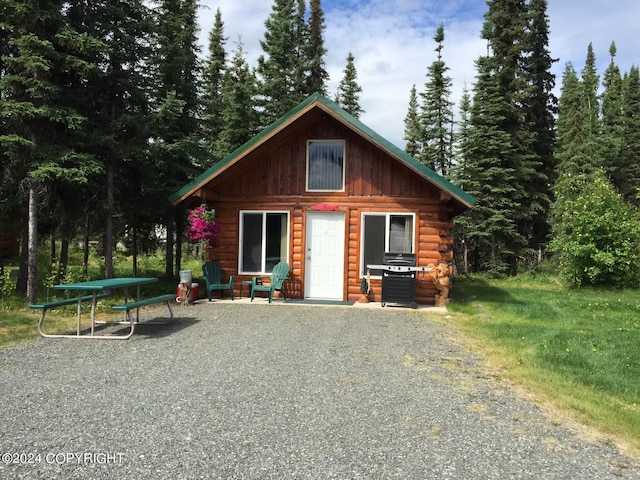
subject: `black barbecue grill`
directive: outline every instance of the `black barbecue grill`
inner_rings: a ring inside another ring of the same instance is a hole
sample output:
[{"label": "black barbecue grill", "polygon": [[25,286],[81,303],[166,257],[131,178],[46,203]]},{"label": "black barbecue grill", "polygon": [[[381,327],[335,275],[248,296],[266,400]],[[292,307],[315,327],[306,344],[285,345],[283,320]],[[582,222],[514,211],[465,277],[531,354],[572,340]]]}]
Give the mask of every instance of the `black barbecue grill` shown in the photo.
[{"label": "black barbecue grill", "polygon": [[415,299],[416,271],[428,271],[423,267],[416,267],[416,256],[412,253],[400,253],[386,252],[383,256],[383,265],[367,265],[369,271],[373,270],[381,272],[382,280],[382,296],[381,303],[383,307],[388,303],[401,304],[407,304],[414,308],[418,308]]}]

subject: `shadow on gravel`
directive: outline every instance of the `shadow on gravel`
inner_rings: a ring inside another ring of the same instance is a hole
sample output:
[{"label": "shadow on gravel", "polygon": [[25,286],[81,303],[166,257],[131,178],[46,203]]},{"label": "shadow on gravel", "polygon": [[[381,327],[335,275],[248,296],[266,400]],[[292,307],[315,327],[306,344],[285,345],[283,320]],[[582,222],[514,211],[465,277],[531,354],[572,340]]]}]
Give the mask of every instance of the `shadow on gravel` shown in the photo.
[{"label": "shadow on gravel", "polygon": [[[143,323],[136,325],[133,337],[161,338],[169,336],[187,328],[200,322],[201,320],[194,317],[178,317],[171,319],[168,317],[157,317],[155,320],[162,322],[166,321],[168,323],[147,324]],[[128,327],[122,328],[122,330],[113,332],[117,334],[127,333]]]}]

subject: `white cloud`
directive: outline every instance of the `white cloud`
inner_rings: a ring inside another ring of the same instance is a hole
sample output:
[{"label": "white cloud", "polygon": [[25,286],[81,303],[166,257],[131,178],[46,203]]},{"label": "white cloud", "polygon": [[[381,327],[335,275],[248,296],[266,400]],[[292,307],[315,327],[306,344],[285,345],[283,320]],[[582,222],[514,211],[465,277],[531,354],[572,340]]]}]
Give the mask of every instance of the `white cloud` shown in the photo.
[{"label": "white cloud", "polygon": [[[328,87],[332,98],[342,76],[348,52],[353,51],[359,82],[362,87],[361,105],[366,111],[361,117],[362,121],[381,135],[402,148],[404,123],[411,86],[415,83],[419,91],[423,88],[428,67],[435,59],[433,36],[438,24],[445,23],[445,38],[443,56],[453,80],[452,100],[458,104],[464,83],[470,88],[475,80],[475,60],[486,51],[485,42],[479,37],[487,4],[481,0],[322,0],[325,17],[325,46],[328,50],[326,66],[331,78]],[[609,61],[608,48],[613,39],[618,47],[617,62],[624,72],[639,61],[634,57],[637,43],[634,21],[640,18],[640,3],[635,0],[549,0],[548,15],[550,19],[550,54],[559,60],[554,67],[558,95],[565,63],[570,60],[578,72],[582,69],[589,41],[593,43],[598,63],[598,71],[602,75]],[[216,8],[220,7],[228,41],[227,49],[232,51],[238,38],[242,38],[248,60],[253,66],[261,53],[260,42],[264,35],[264,23],[272,9],[273,0],[202,0],[208,8],[201,11],[201,42],[205,51]]]}]

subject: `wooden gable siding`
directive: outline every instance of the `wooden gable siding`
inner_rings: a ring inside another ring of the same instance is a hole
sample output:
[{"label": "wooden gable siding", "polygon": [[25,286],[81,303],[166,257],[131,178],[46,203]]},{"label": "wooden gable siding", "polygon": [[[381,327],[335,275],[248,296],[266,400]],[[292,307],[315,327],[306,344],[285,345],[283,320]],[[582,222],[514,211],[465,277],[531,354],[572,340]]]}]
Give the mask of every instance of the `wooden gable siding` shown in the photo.
[{"label": "wooden gable siding", "polygon": [[[286,285],[287,295],[298,299],[304,296],[306,214],[318,204],[330,203],[345,213],[345,261],[343,298],[356,301],[360,294],[360,237],[363,212],[416,213],[416,221],[414,250],[417,254],[417,264],[422,266],[452,259],[453,208],[446,200],[442,202],[440,192],[405,166],[337,121],[314,109],[282,132],[216,177],[204,189],[204,197],[208,204],[215,209],[221,232],[209,257],[219,261],[224,273],[236,275],[236,292],[240,286],[240,281],[251,279],[251,275],[238,275],[239,214],[241,210],[275,210],[289,212],[289,248],[290,278]],[[306,192],[306,142],[311,139],[345,139],[345,192]],[[416,291],[416,302],[423,304],[433,304],[435,292],[432,276],[419,274]],[[381,280],[372,279],[372,301],[381,301]]]},{"label": "wooden gable siding", "polygon": [[[389,155],[330,117],[322,116],[320,109],[308,113],[288,129],[278,134],[268,142],[250,153],[237,164],[230,167],[205,186],[204,191],[207,199],[251,196],[257,199],[271,200],[274,196],[294,198],[325,197],[337,198],[368,197],[434,198],[437,191],[408,168],[393,159]],[[307,141],[313,139],[332,139],[345,140],[346,183],[344,192],[306,192],[306,159]]]}]

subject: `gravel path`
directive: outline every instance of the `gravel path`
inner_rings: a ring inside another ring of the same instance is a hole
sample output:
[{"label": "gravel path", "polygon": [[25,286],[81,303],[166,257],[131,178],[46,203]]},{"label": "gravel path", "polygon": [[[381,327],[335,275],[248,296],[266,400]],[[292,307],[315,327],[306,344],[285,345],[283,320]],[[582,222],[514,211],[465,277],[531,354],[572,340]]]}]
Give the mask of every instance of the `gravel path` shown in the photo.
[{"label": "gravel path", "polygon": [[371,309],[207,302],[176,310],[182,317],[169,325],[141,327],[129,341],[82,341],[67,339],[39,339],[0,351],[0,455],[19,464],[0,463],[0,479],[13,479],[411,479],[640,479],[640,466],[607,443],[584,441],[572,427],[553,422],[537,407],[513,394],[504,384],[483,373],[479,360],[449,341],[447,328],[428,321],[425,313],[402,308]]}]

